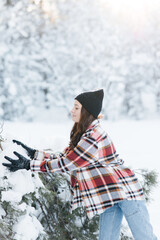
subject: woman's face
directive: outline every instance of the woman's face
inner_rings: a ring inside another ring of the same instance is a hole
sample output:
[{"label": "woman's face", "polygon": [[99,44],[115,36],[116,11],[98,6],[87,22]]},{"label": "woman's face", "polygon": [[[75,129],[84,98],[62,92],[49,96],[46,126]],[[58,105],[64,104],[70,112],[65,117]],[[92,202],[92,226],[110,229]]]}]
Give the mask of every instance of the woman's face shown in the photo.
[{"label": "woman's face", "polygon": [[81,114],[81,110],[82,106],[76,99],[74,102],[74,105],[71,111],[72,115],[72,119],[75,123],[79,122]]}]

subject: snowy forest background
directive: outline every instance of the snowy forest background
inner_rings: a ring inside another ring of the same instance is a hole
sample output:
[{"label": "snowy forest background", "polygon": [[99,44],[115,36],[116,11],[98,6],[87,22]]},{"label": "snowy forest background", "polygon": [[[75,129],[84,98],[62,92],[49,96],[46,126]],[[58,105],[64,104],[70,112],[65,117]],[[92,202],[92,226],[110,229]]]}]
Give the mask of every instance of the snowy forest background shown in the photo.
[{"label": "snowy forest background", "polygon": [[[104,127],[111,135],[121,156],[131,168],[137,169],[138,175],[146,192],[146,198],[150,201],[149,209],[154,230],[157,236],[160,237],[159,225],[160,219],[159,205],[160,197],[160,189],[158,177],[160,169],[159,156],[160,114],[160,0],[149,1],[145,0],[59,0],[0,0],[0,161],[4,162],[5,155],[15,158],[13,151],[17,150],[24,155],[26,154],[21,148],[12,143],[13,138],[23,141],[29,146],[38,149],[61,151],[68,144],[69,136],[72,125],[70,111],[73,105],[74,97],[81,92],[99,88],[103,88],[105,93],[102,112],[104,116],[102,123]],[[0,170],[0,239],[19,240],[96,240],[98,235],[98,217],[88,221],[84,209],[78,209],[72,215],[69,211],[69,186],[68,177],[64,175],[49,175],[33,174],[24,170],[11,173],[1,165]],[[124,222],[120,240],[128,240],[133,239]]]},{"label": "snowy forest background", "polygon": [[[113,11],[108,1],[98,0],[1,0],[0,6],[0,117],[4,120],[16,120],[18,119],[32,121],[36,118],[38,112],[44,109],[51,109],[56,113],[55,106],[64,110],[64,116],[68,114],[75,95],[82,91],[98,88],[104,88],[105,92],[105,96],[103,110],[106,119],[116,120],[122,118],[142,119],[154,117],[160,114],[160,25],[159,8],[160,2],[155,0],[148,6],[150,11],[145,11],[145,18],[143,17],[144,11],[137,16],[132,9],[127,8],[128,14],[120,18],[123,12]],[[138,2],[138,8],[141,7],[141,0]]]}]

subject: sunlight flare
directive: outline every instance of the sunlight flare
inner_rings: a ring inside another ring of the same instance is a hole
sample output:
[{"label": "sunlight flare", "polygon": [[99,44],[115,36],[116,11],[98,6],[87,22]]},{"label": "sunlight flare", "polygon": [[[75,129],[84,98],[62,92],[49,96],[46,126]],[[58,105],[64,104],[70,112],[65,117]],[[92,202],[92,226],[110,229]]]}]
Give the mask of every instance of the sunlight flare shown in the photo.
[{"label": "sunlight flare", "polygon": [[108,12],[113,16],[120,22],[124,22],[129,26],[140,29],[149,24],[150,19],[153,19],[159,16],[160,6],[160,1],[158,0],[109,0],[100,0],[98,1],[103,9],[107,11],[105,12],[108,13]]}]

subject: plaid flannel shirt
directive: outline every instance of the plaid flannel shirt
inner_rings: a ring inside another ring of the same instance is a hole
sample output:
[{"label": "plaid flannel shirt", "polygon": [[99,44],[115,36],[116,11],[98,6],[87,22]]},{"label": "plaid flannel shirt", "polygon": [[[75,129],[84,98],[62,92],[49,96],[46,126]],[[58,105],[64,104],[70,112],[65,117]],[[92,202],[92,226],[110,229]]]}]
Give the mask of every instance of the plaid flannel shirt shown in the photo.
[{"label": "plaid flannel shirt", "polygon": [[67,153],[64,152],[58,155],[46,153],[42,151],[36,151],[35,156],[30,165],[32,171],[66,173],[70,173],[72,192],[72,198],[71,205],[73,210],[78,207],[85,206],[89,218],[91,218],[95,215],[104,212],[106,208],[113,206],[116,203],[125,199],[132,200],[143,200],[144,196],[142,188],[133,171],[123,165],[124,161],[120,159],[118,154],[117,154],[113,143],[109,136],[101,127],[98,119],[95,119],[83,135],[75,148]]}]

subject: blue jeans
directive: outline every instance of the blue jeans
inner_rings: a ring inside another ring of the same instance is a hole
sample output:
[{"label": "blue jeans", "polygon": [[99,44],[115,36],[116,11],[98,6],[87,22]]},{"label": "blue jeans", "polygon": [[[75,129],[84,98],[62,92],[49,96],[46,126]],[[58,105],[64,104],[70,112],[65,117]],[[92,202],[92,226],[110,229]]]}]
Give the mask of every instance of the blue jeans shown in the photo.
[{"label": "blue jeans", "polygon": [[149,215],[146,207],[145,200],[124,200],[114,205],[114,206],[107,209],[101,214],[100,213],[99,226],[99,240],[118,240],[120,236],[120,231],[123,215],[124,215],[127,221],[133,236],[135,240],[158,240],[158,238],[153,234],[153,230],[151,224],[150,225]]}]

